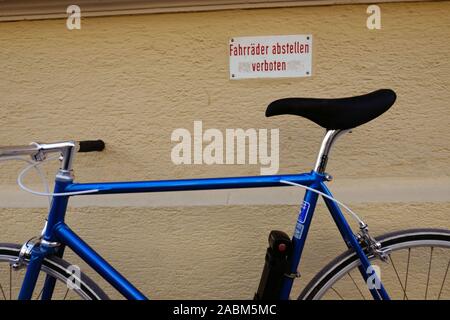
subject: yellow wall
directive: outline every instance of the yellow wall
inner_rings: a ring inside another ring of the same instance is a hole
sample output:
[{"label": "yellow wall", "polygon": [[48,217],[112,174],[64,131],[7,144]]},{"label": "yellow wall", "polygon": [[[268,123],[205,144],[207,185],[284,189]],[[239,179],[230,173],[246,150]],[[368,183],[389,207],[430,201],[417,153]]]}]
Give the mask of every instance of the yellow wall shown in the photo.
[{"label": "yellow wall", "polygon": [[[266,104],[275,99],[291,96],[337,97],[364,93],[380,88],[393,88],[399,98],[392,109],[380,118],[355,130],[340,141],[333,152],[328,171],[350,187],[345,195],[376,233],[412,226],[449,227],[449,140],[450,62],[449,58],[450,2],[381,4],[382,30],[366,29],[366,5],[354,5],[147,15],[82,19],[82,30],[67,31],[63,20],[0,23],[0,145],[25,144],[33,140],[46,141],[101,138],[107,142],[107,150],[100,154],[78,155],[75,170],[77,181],[185,178],[259,174],[259,165],[208,166],[204,165],[176,166],[170,161],[171,133],[177,127],[192,129],[194,120],[202,120],[205,128],[280,128],[280,173],[309,171],[314,161],[323,130],[307,120],[296,117],[264,118]],[[104,200],[101,208],[83,205],[70,209],[68,222],[143,290],[156,298],[252,298],[262,266],[268,231],[278,228],[290,232],[295,221],[297,207],[290,205],[168,206],[155,208],[145,203],[135,207],[108,206]],[[229,81],[227,40],[232,37],[276,34],[313,34],[313,76],[309,78]],[[14,185],[19,164],[1,164],[0,173],[4,204],[1,210],[0,240],[22,242],[40,231],[45,209],[27,199],[11,208],[9,197],[22,196]],[[303,280],[307,280],[327,261],[344,249],[331,222],[321,205],[314,224],[305,259]],[[351,195],[376,185],[382,193],[393,181],[400,184],[396,190],[403,196],[401,201],[371,196],[353,202]],[[416,198],[407,194],[423,182],[425,186]],[[439,181],[440,190],[433,191],[434,181]],[[206,205],[215,196],[204,197]],[[374,178],[368,182],[361,181],[367,177]]]}]

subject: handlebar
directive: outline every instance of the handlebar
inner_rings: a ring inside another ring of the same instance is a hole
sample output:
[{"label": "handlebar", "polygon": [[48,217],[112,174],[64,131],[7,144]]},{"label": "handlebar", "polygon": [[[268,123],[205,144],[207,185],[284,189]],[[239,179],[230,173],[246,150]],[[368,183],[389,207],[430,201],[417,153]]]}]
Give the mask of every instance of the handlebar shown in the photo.
[{"label": "handlebar", "polygon": [[99,139],[100,140],[91,140],[79,141],[78,144],[79,145],[78,152],[93,152],[97,151],[99,152],[105,149],[105,145],[104,141]]},{"label": "handlebar", "polygon": [[0,147],[0,157],[8,157],[28,155],[36,159],[34,160],[39,160],[39,157],[37,157],[40,152],[51,153],[63,151],[64,148],[69,147],[76,147],[76,151],[82,153],[100,151],[104,150],[105,144],[103,140],[100,139],[96,140],[86,140],[77,142],[69,141],[65,142],[49,143],[36,143],[34,142],[29,145],[21,146],[14,146]]},{"label": "handlebar", "polygon": [[61,170],[70,171],[72,166],[73,154],[76,152],[87,152],[102,151],[105,147],[104,141],[100,140],[87,140],[78,142],[72,141],[67,141],[52,143],[38,143],[34,142],[27,146],[20,146],[0,147],[0,158],[5,157],[30,156],[35,161],[41,161],[45,160],[47,155],[51,153],[61,153]]},{"label": "handlebar", "polygon": [[11,157],[16,156],[29,155],[31,156],[37,152],[38,152],[36,145],[31,144],[27,146],[16,146],[0,147],[0,157]]}]

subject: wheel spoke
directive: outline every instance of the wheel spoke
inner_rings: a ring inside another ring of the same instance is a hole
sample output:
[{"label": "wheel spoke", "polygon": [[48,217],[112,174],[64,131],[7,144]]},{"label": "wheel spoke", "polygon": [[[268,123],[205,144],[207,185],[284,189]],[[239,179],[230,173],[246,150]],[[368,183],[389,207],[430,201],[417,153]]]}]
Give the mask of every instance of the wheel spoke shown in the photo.
[{"label": "wheel spoke", "polygon": [[397,270],[396,268],[393,260],[391,254],[389,254],[389,258],[391,262],[391,264],[394,270],[401,287],[407,300],[409,300],[409,298],[407,296],[405,288],[404,288],[401,280]]},{"label": "wheel spoke", "polygon": [[68,296],[69,288],[67,288],[67,289],[64,296],[63,300],[66,300],[67,294]]},{"label": "wheel spoke", "polygon": [[405,283],[405,287],[403,299],[404,301],[406,297],[407,286],[408,282],[409,268],[410,262],[411,248],[408,248],[408,256],[407,265],[406,274]]},{"label": "wheel spoke", "polygon": [[40,300],[40,298],[43,292],[45,285],[44,283],[44,285],[40,291],[36,299],[36,300]]},{"label": "wheel spoke", "polygon": [[348,274],[348,275],[354,284],[362,298],[364,299],[362,300],[366,300],[365,297],[357,284],[351,275],[350,271]]},{"label": "wheel spoke", "polygon": [[2,293],[4,300],[7,300],[4,290],[1,284],[0,285],[0,289]]},{"label": "wheel spoke", "polygon": [[331,290],[333,290],[338,296],[341,300],[345,300],[344,299],[340,293],[335,289],[332,287],[331,286]]},{"label": "wheel spoke", "polygon": [[441,286],[438,296],[438,299],[439,301],[443,290],[444,285],[448,272],[450,264],[450,260],[449,259],[447,266]]},{"label": "wheel spoke", "polygon": [[427,281],[425,293],[425,300],[427,300],[428,291],[430,278],[431,270],[432,261],[433,251],[433,247],[431,247],[430,254],[429,265],[427,277]]},{"label": "wheel spoke", "polygon": [[10,279],[9,288],[9,300],[12,300],[12,267],[10,264],[9,269],[9,281]]}]

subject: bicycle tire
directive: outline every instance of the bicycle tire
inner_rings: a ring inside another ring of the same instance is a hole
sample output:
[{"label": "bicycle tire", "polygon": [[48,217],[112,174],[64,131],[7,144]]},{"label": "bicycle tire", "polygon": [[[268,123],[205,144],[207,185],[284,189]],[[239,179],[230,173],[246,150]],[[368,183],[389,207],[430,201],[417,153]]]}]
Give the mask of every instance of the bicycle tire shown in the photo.
[{"label": "bicycle tire", "polygon": [[[53,277],[58,280],[66,283],[69,278],[74,276],[68,269],[72,264],[56,256],[50,256],[43,261],[40,273],[42,272]],[[96,283],[83,273],[80,273],[79,282],[79,287],[72,290],[84,300],[109,300],[108,296]],[[18,258],[21,247],[21,245],[9,243],[0,243],[0,262],[9,262],[11,265]],[[25,260],[23,264],[27,265],[29,261]]]},{"label": "bicycle tire", "polygon": [[[313,278],[302,291],[298,298],[300,300],[317,300],[324,296],[327,290],[335,283],[349,272],[361,264],[355,252],[351,248],[334,259],[329,263],[320,271]],[[376,238],[381,244],[384,250],[394,251],[398,250],[411,248],[415,247],[430,246],[450,248],[450,230],[440,229],[412,229],[408,230],[403,230],[385,234]],[[365,250],[366,255],[370,259],[376,258]]]}]

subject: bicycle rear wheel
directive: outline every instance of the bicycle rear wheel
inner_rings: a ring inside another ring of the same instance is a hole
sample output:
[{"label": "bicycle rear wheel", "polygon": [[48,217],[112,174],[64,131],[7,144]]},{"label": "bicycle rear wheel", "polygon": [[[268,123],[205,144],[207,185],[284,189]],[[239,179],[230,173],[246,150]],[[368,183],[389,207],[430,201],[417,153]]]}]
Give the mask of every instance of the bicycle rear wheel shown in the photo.
[{"label": "bicycle rear wheel", "polygon": [[[70,268],[72,265],[66,261],[57,257],[49,257],[44,260],[42,265],[40,274],[33,295],[33,299],[40,299],[41,297],[45,276],[49,275],[57,280],[53,296],[54,300],[78,299],[87,300],[106,300],[110,298],[88,277],[84,274],[80,273],[78,281],[78,286],[69,288],[68,284],[74,276]],[[26,270],[26,266],[18,270],[11,266],[18,258],[21,246],[16,244],[0,243],[0,299],[9,300],[13,300],[17,299]],[[24,260],[24,264],[27,265],[28,261]]]},{"label": "bicycle rear wheel", "polygon": [[[386,263],[365,251],[372,264],[379,267],[381,281],[385,287],[391,299],[401,299],[405,300],[414,299],[450,299],[450,276],[449,272],[450,258],[450,231],[438,229],[413,229],[390,233],[376,238],[388,255]],[[353,250],[348,250],[333,260],[318,273],[303,290],[298,299],[349,299],[353,300],[360,299],[372,299],[367,286],[363,280],[359,271],[360,261]]]}]

